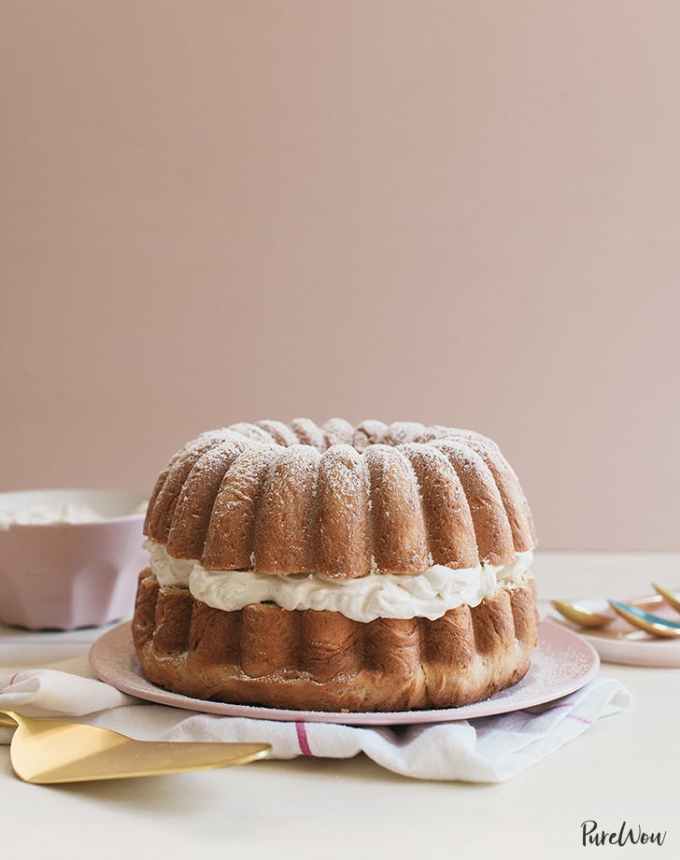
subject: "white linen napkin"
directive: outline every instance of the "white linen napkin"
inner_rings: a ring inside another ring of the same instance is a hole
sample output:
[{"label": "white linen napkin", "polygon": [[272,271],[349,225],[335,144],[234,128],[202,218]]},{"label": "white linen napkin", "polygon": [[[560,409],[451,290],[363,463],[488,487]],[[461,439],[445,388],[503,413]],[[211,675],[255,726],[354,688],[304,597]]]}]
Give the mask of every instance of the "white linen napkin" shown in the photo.
[{"label": "white linen napkin", "polygon": [[[399,774],[415,778],[490,783],[507,781],[589,729],[595,721],[629,707],[631,696],[617,680],[598,678],[572,695],[546,705],[499,716],[430,725],[391,727],[360,727],[304,722],[281,722],[207,715],[139,701],[92,677],[85,657],[69,662],[67,671],[47,669],[0,670],[0,710],[12,710],[28,716],[53,717],[74,716],[79,722],[106,727],[140,740],[203,741],[251,741],[271,743],[273,758],[288,759],[300,756],[338,758],[349,758],[363,752],[377,764]],[[0,729],[0,742],[9,743],[12,731]]]}]

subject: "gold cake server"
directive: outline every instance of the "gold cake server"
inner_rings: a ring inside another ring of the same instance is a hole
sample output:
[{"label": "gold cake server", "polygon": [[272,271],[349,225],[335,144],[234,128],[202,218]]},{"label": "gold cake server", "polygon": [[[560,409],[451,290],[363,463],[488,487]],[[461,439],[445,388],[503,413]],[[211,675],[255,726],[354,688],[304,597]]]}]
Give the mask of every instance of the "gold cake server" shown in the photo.
[{"label": "gold cake server", "polygon": [[11,763],[18,777],[29,783],[44,784],[114,779],[159,775],[245,764],[266,757],[272,747],[266,743],[175,742],[137,741],[110,730],[71,722],[67,720],[41,719],[22,716],[10,711],[0,711],[0,725],[15,728],[10,750]]}]

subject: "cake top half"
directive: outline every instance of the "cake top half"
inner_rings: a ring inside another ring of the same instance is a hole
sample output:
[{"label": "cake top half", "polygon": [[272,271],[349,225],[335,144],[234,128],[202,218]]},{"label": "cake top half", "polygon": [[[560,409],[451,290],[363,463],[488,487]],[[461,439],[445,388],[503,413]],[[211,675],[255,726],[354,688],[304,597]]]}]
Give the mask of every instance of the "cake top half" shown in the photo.
[{"label": "cake top half", "polygon": [[158,478],[150,500],[144,530],[150,541],[163,547],[172,558],[197,560],[206,570],[237,570],[282,575],[314,573],[331,580],[351,579],[378,573],[415,575],[438,565],[459,569],[512,564],[517,555],[533,550],[536,541],[531,513],[517,476],[493,441],[473,431],[409,422],[386,423],[369,419],[356,426],[336,417],[321,425],[302,417],[288,423],[271,420],[236,424],[202,434],[178,451]]}]

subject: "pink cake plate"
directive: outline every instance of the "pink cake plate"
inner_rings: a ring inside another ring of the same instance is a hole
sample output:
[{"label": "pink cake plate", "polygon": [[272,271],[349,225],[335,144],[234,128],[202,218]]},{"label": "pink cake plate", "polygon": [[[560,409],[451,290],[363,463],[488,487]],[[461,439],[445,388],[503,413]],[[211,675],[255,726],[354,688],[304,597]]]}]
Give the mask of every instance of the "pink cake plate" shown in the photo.
[{"label": "pink cake plate", "polygon": [[142,676],[133,647],[129,621],[105,633],[93,645],[90,652],[90,662],[98,677],[123,692],[141,699],[173,707],[226,716],[282,721],[299,721],[361,725],[389,725],[445,722],[491,716],[541,705],[575,692],[595,677],[599,668],[599,657],[591,645],[569,630],[550,620],[544,620],[539,627],[539,645],[533,656],[531,669],[522,681],[484,701],[463,707],[395,712],[372,712],[360,713],[305,711],[236,704],[196,699],[167,691],[152,684]]}]

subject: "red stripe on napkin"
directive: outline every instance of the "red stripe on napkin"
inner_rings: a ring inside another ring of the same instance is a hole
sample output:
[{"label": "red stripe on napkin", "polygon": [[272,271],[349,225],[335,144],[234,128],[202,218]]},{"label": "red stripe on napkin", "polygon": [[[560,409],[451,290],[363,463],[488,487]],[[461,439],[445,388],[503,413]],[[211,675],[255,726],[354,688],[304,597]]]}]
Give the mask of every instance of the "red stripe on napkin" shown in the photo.
[{"label": "red stripe on napkin", "polygon": [[298,743],[303,756],[310,757],[314,757],[310,747],[305,725],[305,722],[295,722]]}]

